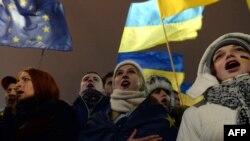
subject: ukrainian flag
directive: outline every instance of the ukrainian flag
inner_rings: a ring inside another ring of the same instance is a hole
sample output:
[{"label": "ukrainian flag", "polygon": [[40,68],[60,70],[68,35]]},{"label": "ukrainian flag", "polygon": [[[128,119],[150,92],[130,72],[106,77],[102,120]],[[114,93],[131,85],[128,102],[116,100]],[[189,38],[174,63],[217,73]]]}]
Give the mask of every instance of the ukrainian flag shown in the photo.
[{"label": "ukrainian flag", "polygon": [[[142,67],[144,74],[146,80],[150,78],[151,75],[159,75],[164,76],[170,80],[172,84],[174,90],[179,90],[180,85],[177,88],[175,76],[171,66],[170,58],[167,51],[149,51],[147,52],[136,52],[120,53],[118,54],[117,63],[118,63],[125,60],[132,60],[136,62]],[[190,84],[183,83],[184,79],[184,65],[183,55],[178,53],[173,53],[172,56],[176,73],[177,79],[179,85],[186,84],[182,86],[186,88],[183,89],[188,89],[188,86],[190,86]],[[179,95],[183,105],[190,106],[196,103],[201,100],[201,98],[195,99],[193,99],[187,95],[183,93],[183,90]]]},{"label": "ukrainian flag", "polygon": [[160,16],[158,7],[157,0],[149,0],[149,1],[138,3],[132,3],[130,6],[123,33],[119,49],[119,52],[131,52],[138,51],[154,47],[154,46],[165,43],[166,41],[163,28],[163,23],[166,30],[167,38],[168,36],[168,41],[181,41],[197,37],[197,30],[201,29],[202,23],[202,15],[204,8],[202,7],[198,7],[186,10],[176,15],[167,18],[162,21]]},{"label": "ukrainian flag", "polygon": [[184,10],[195,7],[200,6],[205,6],[219,1],[217,0],[158,0],[158,3],[160,11],[161,18],[163,19],[172,15],[174,15]]},{"label": "ukrainian flag", "polygon": [[[157,75],[166,76],[171,82],[175,90],[178,90],[179,85],[177,88],[175,76],[172,70],[171,65],[170,59],[168,53],[163,51],[151,51],[149,52],[135,52],[123,53],[119,53],[118,56],[117,63],[118,63],[125,60],[132,60],[138,63],[142,68],[144,73],[145,79],[151,78],[149,77],[152,75]],[[183,82],[184,78],[184,73],[183,68],[184,70],[183,61],[183,57],[182,55],[174,52],[172,56],[175,68],[178,84],[180,84]]]}]

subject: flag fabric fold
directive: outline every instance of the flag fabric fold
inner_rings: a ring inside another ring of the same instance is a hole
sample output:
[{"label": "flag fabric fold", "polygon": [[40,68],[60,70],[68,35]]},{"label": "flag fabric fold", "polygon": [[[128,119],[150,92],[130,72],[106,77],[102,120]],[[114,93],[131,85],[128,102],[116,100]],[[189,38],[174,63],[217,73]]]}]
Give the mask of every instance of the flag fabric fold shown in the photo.
[{"label": "flag fabric fold", "polygon": [[158,0],[158,4],[161,18],[163,19],[170,16],[174,15],[184,10],[195,7],[200,6],[205,6],[211,4],[212,4],[219,1],[220,0]]},{"label": "flag fabric fold", "polygon": [[[132,60],[136,62],[141,66],[146,80],[147,80],[153,75],[158,75],[163,76],[169,79],[172,84],[173,88],[173,89],[178,90],[176,81],[174,74],[174,72],[172,71],[170,59],[168,53],[165,51],[149,51],[147,52],[137,52],[119,53],[117,59],[117,63],[118,63],[125,60]],[[176,73],[178,84],[183,88],[181,93],[179,93],[180,98],[183,104],[183,105],[190,106],[200,101],[202,98],[193,99],[184,93],[185,91],[191,84],[186,83],[182,82],[184,81],[184,64],[183,55],[178,53],[173,53],[172,56],[176,70]]]},{"label": "flag fabric fold", "polygon": [[[149,0],[149,1],[138,3],[132,3],[130,6],[120,45],[119,52],[131,52],[143,50],[165,43],[166,41],[162,24],[162,21],[160,17],[158,8],[157,4],[157,0]],[[205,7],[196,7],[191,9],[188,9],[176,15],[167,18],[163,20],[164,26],[166,30],[168,41],[181,41],[197,37],[197,30],[201,29],[202,23],[202,14]]]},{"label": "flag fabric fold", "polygon": [[[124,60],[132,60],[138,63],[142,68],[144,73],[145,79],[147,79],[152,75],[159,75],[167,77],[171,82],[175,90],[178,90],[178,86],[177,88],[176,83],[177,85],[176,80],[174,74],[174,72],[172,71],[170,59],[168,53],[165,51],[149,51],[147,52],[136,52],[120,53],[118,54],[117,63],[118,63]],[[180,84],[183,82],[184,78],[184,68],[183,63],[184,65],[183,59],[183,55],[177,53],[173,53],[172,55],[176,72],[178,84]]]},{"label": "flag fabric fold", "polygon": [[10,46],[20,48],[38,48],[51,50],[66,51],[72,51],[72,41],[67,25],[64,15],[63,5],[57,0],[0,0],[0,28],[1,26],[0,35],[0,46]]}]

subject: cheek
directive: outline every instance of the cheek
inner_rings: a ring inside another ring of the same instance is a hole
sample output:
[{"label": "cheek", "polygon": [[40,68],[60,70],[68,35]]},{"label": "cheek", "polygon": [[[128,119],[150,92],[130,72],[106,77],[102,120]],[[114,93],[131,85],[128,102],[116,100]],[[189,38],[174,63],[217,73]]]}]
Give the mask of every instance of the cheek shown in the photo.
[{"label": "cheek", "polygon": [[33,93],[34,95],[34,89],[33,85],[28,85],[27,88],[28,93],[32,95]]},{"label": "cheek", "polygon": [[116,77],[114,81],[114,88],[118,88],[120,79],[117,77]]},{"label": "cheek", "polygon": [[218,73],[225,68],[224,67],[224,66],[222,61],[218,61],[214,63],[214,69],[216,73]]}]

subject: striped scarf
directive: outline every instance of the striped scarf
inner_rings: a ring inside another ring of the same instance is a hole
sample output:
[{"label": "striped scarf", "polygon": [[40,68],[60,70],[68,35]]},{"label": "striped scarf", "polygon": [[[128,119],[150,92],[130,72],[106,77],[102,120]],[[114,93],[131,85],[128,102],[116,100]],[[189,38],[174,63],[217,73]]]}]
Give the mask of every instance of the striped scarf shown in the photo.
[{"label": "striped scarf", "polygon": [[237,109],[236,124],[250,124],[250,75],[248,74],[243,74],[229,80],[225,81],[218,85],[211,87],[205,92],[204,96],[207,101],[212,103],[217,104],[228,107],[234,110]]}]

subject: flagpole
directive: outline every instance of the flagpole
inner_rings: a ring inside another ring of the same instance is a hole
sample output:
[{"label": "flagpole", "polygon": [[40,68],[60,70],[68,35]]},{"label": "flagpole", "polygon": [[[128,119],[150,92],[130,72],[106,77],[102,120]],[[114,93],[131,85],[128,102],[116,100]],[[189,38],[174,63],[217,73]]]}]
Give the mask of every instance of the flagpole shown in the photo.
[{"label": "flagpole", "polygon": [[[161,20],[164,33],[165,38],[166,40],[166,44],[170,60],[172,69],[174,74],[175,79],[177,87],[177,90],[180,94],[180,90],[179,85],[177,79],[178,81],[177,76],[175,69],[173,60],[171,51],[168,40],[166,32],[164,25],[164,23],[163,19]],[[181,106],[183,103],[181,98],[178,93],[178,96],[180,100]]]},{"label": "flagpole", "polygon": [[42,49],[41,56],[39,60],[38,67],[39,70],[40,68],[42,63],[45,50],[46,49]]},{"label": "flagpole", "polygon": [[161,19],[164,32],[164,35],[166,40],[166,44],[169,56],[171,64],[172,69],[175,77],[177,88],[177,89],[180,93],[179,85],[178,84],[177,77],[175,69],[173,60],[171,50],[169,45],[167,36],[166,31],[165,29],[163,19],[162,21]]}]

